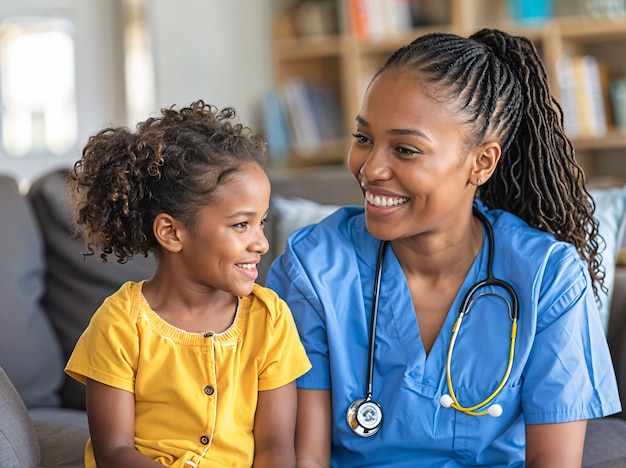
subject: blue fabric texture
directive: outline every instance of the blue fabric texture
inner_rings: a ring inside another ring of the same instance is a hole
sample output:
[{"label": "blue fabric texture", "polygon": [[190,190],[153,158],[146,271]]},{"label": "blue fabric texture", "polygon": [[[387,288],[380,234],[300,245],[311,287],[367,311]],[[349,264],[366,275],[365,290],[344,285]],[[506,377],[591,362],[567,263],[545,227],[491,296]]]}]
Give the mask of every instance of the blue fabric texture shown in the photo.
[{"label": "blue fabric texture", "polygon": [[[621,411],[621,407],[609,351],[586,268],[572,245],[557,241],[550,235],[530,228],[518,218],[505,212],[488,210],[477,202],[492,224],[495,238],[494,276],[510,283],[519,295],[520,309],[515,357],[509,381],[494,401],[505,410],[500,418],[469,416],[440,405],[439,398],[448,391],[445,374],[446,353],[462,298],[469,286],[486,277],[487,262],[486,239],[459,293],[428,356],[424,352],[405,276],[392,249],[388,246],[383,268],[376,339],[373,398],[384,410],[382,429],[369,439],[354,435],[346,423],[346,411],[351,402],[365,396],[370,314],[378,241],[367,232],[362,208],[344,207],[316,225],[302,228],[289,237],[286,251],[272,264],[266,283],[289,303],[313,368],[297,381],[300,388],[331,389],[333,413],[332,467],[391,467],[428,466],[449,467],[473,465],[524,466],[525,424],[553,423],[601,417]],[[455,347],[451,369],[455,393],[465,407],[483,401],[501,381],[507,363],[511,323],[505,304],[494,298],[481,298],[464,320]]]}]

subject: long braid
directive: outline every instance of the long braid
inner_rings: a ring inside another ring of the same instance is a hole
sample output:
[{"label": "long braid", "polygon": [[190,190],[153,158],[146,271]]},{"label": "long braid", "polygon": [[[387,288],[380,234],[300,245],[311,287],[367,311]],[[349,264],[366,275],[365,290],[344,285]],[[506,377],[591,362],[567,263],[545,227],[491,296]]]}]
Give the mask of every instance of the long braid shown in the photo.
[{"label": "long braid", "polygon": [[453,34],[435,33],[423,36],[395,52],[377,74],[391,68],[408,67],[415,71],[417,78],[433,92],[448,97],[458,118],[470,128],[470,144],[476,145],[493,138],[501,144],[502,156],[492,177],[480,187],[477,195],[487,206],[508,211],[525,220],[529,225],[553,234],[556,238],[573,244],[588,267],[596,297],[600,288],[606,292],[600,249],[603,244],[594,215],[595,205],[585,187],[584,173],[576,161],[573,146],[564,131],[562,110],[550,91],[544,66],[532,42],[525,37],[515,37],[499,30],[483,29],[466,39]]}]

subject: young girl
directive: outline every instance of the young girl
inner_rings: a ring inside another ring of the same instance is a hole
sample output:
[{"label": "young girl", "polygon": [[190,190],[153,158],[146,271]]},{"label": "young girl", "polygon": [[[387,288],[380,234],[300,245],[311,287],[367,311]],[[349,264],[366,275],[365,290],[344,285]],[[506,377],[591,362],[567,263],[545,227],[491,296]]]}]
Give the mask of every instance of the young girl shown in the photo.
[{"label": "young girl", "polygon": [[75,222],[86,240],[89,255],[100,247],[104,261],[112,254],[122,264],[135,255],[153,253],[158,261],[153,277],[140,283],[127,282],[101,305],[77,344],[65,371],[86,385],[90,435],[85,457],[87,467],[204,467],[295,466],[294,438],[296,405],[295,379],[311,368],[287,307],[273,292],[255,284],[258,262],[269,246],[263,230],[269,206],[270,183],[262,167],[266,144],[238,122],[233,108],[217,109],[200,101],[180,110],[164,109],[161,115],[139,124],[135,133],[125,128],[107,128],[92,136],[68,177]]},{"label": "young girl", "polygon": [[301,229],[290,237],[284,255],[271,266],[267,282],[289,303],[313,366],[299,381],[296,447],[300,467],[410,467],[507,466],[581,467],[587,420],[620,412],[620,398],[594,294],[602,286],[598,226],[582,172],[562,128],[562,116],[549,88],[543,65],[531,41],[496,30],[482,30],[468,38],[439,33],[421,37],[396,51],[370,82],[357,118],[348,163],[364,195],[364,207],[344,207],[315,226]]}]

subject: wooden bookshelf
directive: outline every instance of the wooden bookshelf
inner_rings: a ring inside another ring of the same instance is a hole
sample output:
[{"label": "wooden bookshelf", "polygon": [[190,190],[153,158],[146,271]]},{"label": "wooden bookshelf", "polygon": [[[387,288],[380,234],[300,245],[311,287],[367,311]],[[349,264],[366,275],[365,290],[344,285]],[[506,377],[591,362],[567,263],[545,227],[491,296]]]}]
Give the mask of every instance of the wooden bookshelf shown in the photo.
[{"label": "wooden bookshelf", "polygon": [[[425,5],[436,5],[438,9],[436,23],[414,28],[400,35],[382,37],[375,40],[359,39],[352,33],[348,11],[350,0],[335,0],[338,32],[319,36],[299,37],[296,28],[284,26],[288,23],[284,12],[276,16],[277,32],[273,41],[274,78],[277,89],[293,75],[309,80],[325,82],[335,93],[346,129],[346,137],[360,106],[364,90],[375,72],[395,49],[420,35],[435,31],[453,32],[466,36],[483,27],[493,27],[528,37],[534,42],[544,60],[554,93],[560,101],[561,94],[556,77],[556,60],[562,54],[591,54],[609,67],[612,76],[626,76],[626,61],[623,56],[626,45],[626,18],[594,18],[582,16],[562,16],[558,10],[555,16],[540,24],[524,24],[510,19],[506,0],[441,0],[424,2]],[[600,138],[571,138],[588,175],[594,175],[598,170],[611,171],[611,175],[626,175],[626,135],[609,124],[608,132]],[[345,144],[335,143],[321,146],[318,154],[308,154],[304,157],[293,151],[288,163],[293,167],[344,163],[348,146],[347,139]],[[610,163],[600,161],[605,156]],[[615,157],[623,152],[624,158]]]}]

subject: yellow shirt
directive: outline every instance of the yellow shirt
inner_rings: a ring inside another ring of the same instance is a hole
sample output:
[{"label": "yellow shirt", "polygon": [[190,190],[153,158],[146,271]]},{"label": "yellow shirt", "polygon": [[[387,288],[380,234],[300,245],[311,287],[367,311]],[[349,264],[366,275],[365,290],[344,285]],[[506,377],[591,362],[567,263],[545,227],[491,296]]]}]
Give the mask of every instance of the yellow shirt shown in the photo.
[{"label": "yellow shirt", "polygon": [[[127,282],[103,303],[78,341],[66,367],[68,374],[84,384],[88,378],[135,394],[135,443],[136,449],[166,466],[185,467],[195,466],[228,467],[252,466],[254,451],[253,429],[258,392],[280,387],[298,378],[311,367],[287,305],[271,290],[255,284],[252,294],[241,298],[235,320],[229,329],[221,333],[190,333],[172,326],[151,310],[141,292],[143,283]],[[96,467],[90,441],[85,453],[86,467]]]}]

